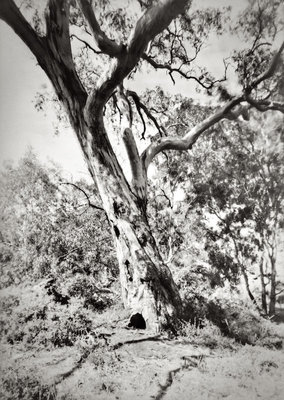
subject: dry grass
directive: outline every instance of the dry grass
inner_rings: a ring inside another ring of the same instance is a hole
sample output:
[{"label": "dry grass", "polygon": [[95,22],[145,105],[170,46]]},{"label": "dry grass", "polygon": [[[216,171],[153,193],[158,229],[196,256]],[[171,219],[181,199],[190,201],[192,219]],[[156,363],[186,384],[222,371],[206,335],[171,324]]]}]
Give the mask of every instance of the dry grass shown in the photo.
[{"label": "dry grass", "polygon": [[[147,335],[145,331],[135,331],[126,329],[128,314],[117,305],[102,313],[92,315],[92,326],[91,331],[80,335],[80,328],[72,346],[56,347],[52,345],[45,347],[37,340],[31,341],[29,347],[22,341],[11,343],[3,340],[0,353],[1,367],[0,398],[4,400],[38,400],[104,400],[111,399],[130,400],[134,399],[201,400],[219,400],[223,398],[234,400],[250,399],[265,400],[279,400],[283,398],[284,388],[284,354],[282,350],[250,345],[243,346],[234,340],[223,336],[218,328],[209,323],[202,330],[188,325],[184,327],[183,336],[175,339]],[[6,319],[5,323],[19,312],[29,311],[44,304],[50,308],[50,300],[42,292],[42,286],[37,286],[28,294],[25,287],[12,292],[2,291],[2,298]],[[67,310],[55,310],[61,319],[61,325],[75,307],[72,302]],[[284,337],[284,325],[277,325],[277,333]],[[26,328],[29,324],[24,324],[21,328],[26,335],[30,334]],[[38,319],[32,319],[27,323],[37,325]],[[16,330],[18,323],[12,323],[11,327]],[[50,319],[46,318],[43,323],[48,324]],[[264,331],[271,332],[264,326]],[[4,338],[10,336],[8,332]]]}]

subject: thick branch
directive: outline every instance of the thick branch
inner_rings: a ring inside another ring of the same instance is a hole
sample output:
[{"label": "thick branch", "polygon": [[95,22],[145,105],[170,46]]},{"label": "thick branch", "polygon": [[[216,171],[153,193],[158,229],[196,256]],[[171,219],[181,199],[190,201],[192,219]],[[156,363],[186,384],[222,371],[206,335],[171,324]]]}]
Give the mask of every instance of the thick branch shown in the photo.
[{"label": "thick branch", "polygon": [[132,175],[132,186],[138,197],[144,198],[146,189],[146,174],[141,161],[133,134],[131,129],[127,128],[123,132],[123,139],[127,152],[130,163]]},{"label": "thick branch", "polygon": [[[234,98],[214,114],[197,125],[181,138],[173,137],[167,137],[161,138],[154,142],[143,152],[142,157],[146,170],[153,159],[156,155],[165,150],[177,150],[181,151],[190,149],[202,133],[214,125],[221,120],[225,118],[233,120],[242,115],[244,119],[248,119],[248,108],[254,107],[261,111],[274,110],[278,110],[283,112],[283,107],[282,103],[276,102],[272,102],[268,100],[258,102],[249,96],[250,91],[262,82],[272,77],[276,70],[284,47],[284,41],[280,48],[271,61],[268,67],[252,84],[249,90],[247,89],[245,94]],[[247,106],[240,104],[245,101],[249,102]]]},{"label": "thick branch", "polygon": [[[65,100],[65,105],[70,111],[71,102],[79,101],[81,106],[85,104],[87,95],[76,73],[72,59],[69,35],[69,20],[68,22],[69,7],[68,0],[50,0],[48,4],[47,21],[47,37],[40,38],[23,16],[15,4],[12,0],[0,0],[0,18],[6,22],[25,43],[35,56],[39,64],[46,73],[52,83],[59,98]],[[63,6],[60,9],[59,5]]]},{"label": "thick branch", "polygon": [[172,137],[164,137],[159,139],[155,142],[150,145],[142,154],[142,158],[144,162],[146,170],[153,159],[157,154],[163,151],[168,150],[177,150],[182,151],[191,149],[193,145],[202,133],[211,127],[224,118],[232,119],[233,117],[231,113],[234,107],[240,104],[244,100],[242,95],[230,101],[229,103],[214,114],[198,124],[192,129],[182,138]]},{"label": "thick branch", "polygon": [[279,102],[275,101],[265,100],[256,100],[254,99],[250,96],[246,96],[246,101],[252,106],[258,110],[262,112],[264,112],[270,110],[279,111],[283,113],[284,113],[284,103]]},{"label": "thick branch", "polygon": [[69,28],[69,0],[49,0],[45,12],[46,22],[47,40],[50,48],[54,54],[59,55],[62,62],[67,65],[72,69],[74,69],[73,62],[70,39]]},{"label": "thick branch", "polygon": [[0,0],[0,18],[7,23],[24,42],[32,52],[41,66],[45,57],[45,51],[46,51],[44,39],[38,36],[37,34],[26,20],[21,13],[18,8],[12,0]]},{"label": "thick branch", "polygon": [[87,0],[77,0],[80,8],[87,22],[99,49],[104,53],[112,57],[117,57],[121,54],[122,46],[121,44],[118,45],[114,40],[109,39],[105,33],[101,29],[95,16],[92,6],[91,2]]},{"label": "thick branch", "polygon": [[150,40],[151,40],[158,34],[168,27],[171,21],[175,18],[181,13],[182,13],[185,7],[189,0],[164,0],[149,8],[142,16],[138,21],[129,39],[128,44],[128,51],[134,55],[138,56],[140,58],[147,46]]},{"label": "thick branch", "polygon": [[[132,70],[138,62],[150,41],[159,33],[168,26],[170,22],[182,12],[188,0],[164,0],[146,10],[142,16],[138,21],[128,41],[127,45],[120,54],[119,58],[114,60],[109,71],[101,79],[89,97],[86,110],[86,116],[89,124],[96,124],[97,119],[102,113],[103,108],[115,89]],[[79,0],[81,4],[86,5],[86,0]],[[95,27],[97,27],[94,21]]]}]

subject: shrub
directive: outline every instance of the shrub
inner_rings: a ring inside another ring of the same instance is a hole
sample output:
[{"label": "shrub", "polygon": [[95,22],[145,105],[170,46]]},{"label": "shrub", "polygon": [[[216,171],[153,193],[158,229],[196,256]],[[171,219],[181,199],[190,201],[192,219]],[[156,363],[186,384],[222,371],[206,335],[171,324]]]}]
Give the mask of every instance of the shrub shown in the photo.
[{"label": "shrub", "polygon": [[279,347],[281,341],[275,333],[272,323],[261,317],[258,312],[253,308],[251,303],[248,303],[231,293],[223,292],[223,296],[218,298],[218,294],[211,297],[207,305],[207,318],[220,328],[220,330],[223,334],[236,339],[239,342],[243,344],[261,344],[274,346],[274,344]]},{"label": "shrub", "polygon": [[57,397],[57,393],[55,385],[50,385],[44,384],[34,371],[28,370],[22,367],[18,369],[15,365],[8,367],[4,374],[1,374],[1,382],[0,395],[1,399],[6,400],[55,400]]},{"label": "shrub", "polygon": [[85,310],[80,302],[73,301],[69,307],[52,303],[48,305],[26,308],[14,312],[11,318],[7,319],[3,322],[4,328],[1,333],[9,344],[22,343],[29,346],[39,345],[48,347],[51,346],[59,347],[68,346],[73,346],[77,340],[91,331],[92,327],[92,319],[87,310]]},{"label": "shrub", "polygon": [[94,311],[102,311],[114,304],[115,296],[111,290],[107,289],[99,288],[96,283],[95,279],[89,276],[78,274],[67,282],[65,282],[65,287],[67,287],[67,291],[68,295],[80,298],[83,300],[84,307],[89,308]]},{"label": "shrub", "polygon": [[201,327],[202,326],[207,314],[207,305],[209,296],[212,294],[212,289],[210,283],[209,275],[210,271],[207,264],[200,262],[192,265],[190,269],[187,267],[181,268],[176,275],[175,279],[178,286],[183,303],[183,317],[184,319],[197,327]]},{"label": "shrub", "polygon": [[191,344],[194,344],[200,346],[205,346],[211,349],[218,348],[230,348],[230,349],[235,347],[235,341],[230,338],[224,336],[221,332],[219,328],[211,322],[207,320],[203,320],[203,324],[202,328],[191,323],[190,322],[185,324],[180,331],[180,335],[189,339]]}]

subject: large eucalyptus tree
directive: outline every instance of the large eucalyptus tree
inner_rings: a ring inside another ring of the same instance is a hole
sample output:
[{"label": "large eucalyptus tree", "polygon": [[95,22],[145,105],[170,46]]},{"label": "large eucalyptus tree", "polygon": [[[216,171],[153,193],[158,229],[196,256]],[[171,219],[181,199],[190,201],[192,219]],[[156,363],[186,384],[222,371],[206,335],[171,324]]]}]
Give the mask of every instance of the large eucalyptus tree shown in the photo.
[{"label": "large eucalyptus tree", "polygon": [[[247,45],[243,51],[235,51],[232,58],[236,64],[240,82],[238,95],[231,95],[222,84],[223,79],[216,79],[197,63],[199,54],[210,27],[218,33],[222,30],[222,13],[215,9],[194,10],[190,0],[123,1],[59,0],[48,0],[45,9],[45,23],[40,20],[40,13],[44,2],[27,1],[29,6],[24,16],[24,2],[18,5],[12,0],[0,0],[0,16],[26,44],[52,83],[59,101],[63,106],[77,137],[92,177],[96,184],[112,230],[117,249],[123,300],[126,307],[143,315],[148,328],[156,330],[173,325],[181,316],[182,308],[180,296],[169,269],[162,259],[147,220],[147,170],[154,157],[169,150],[185,151],[190,149],[201,135],[224,119],[248,118],[250,107],[260,111],[273,110],[283,111],[283,105],[275,95],[278,89],[277,70],[284,44],[280,45],[277,50],[267,41],[277,39],[278,30],[277,13],[281,5],[279,1],[250,2],[250,11],[243,15],[238,27],[246,35]],[[156,110],[148,108],[134,90],[125,90],[123,83],[129,76],[133,76],[141,67],[142,62],[158,70],[167,71],[174,82],[175,77],[196,81],[209,95],[215,88],[220,100],[220,106],[191,129],[180,131],[179,135],[171,136],[171,129],[162,128],[154,114]],[[111,142],[105,118],[111,99],[122,116],[122,136],[131,169],[131,179],[127,178]],[[160,136],[153,136],[145,150],[139,153],[134,134],[133,110],[134,106],[145,128],[145,115],[158,129]],[[75,48],[71,43],[71,36],[96,55],[88,63],[74,57]],[[133,23],[134,9],[142,15]],[[103,71],[100,66],[99,57],[103,60]],[[84,69],[89,68],[92,61],[92,68],[84,74]],[[109,20],[112,25],[102,28]],[[79,27],[85,35],[79,36]],[[128,3],[129,19],[125,7]],[[31,12],[32,2],[36,10]]]}]

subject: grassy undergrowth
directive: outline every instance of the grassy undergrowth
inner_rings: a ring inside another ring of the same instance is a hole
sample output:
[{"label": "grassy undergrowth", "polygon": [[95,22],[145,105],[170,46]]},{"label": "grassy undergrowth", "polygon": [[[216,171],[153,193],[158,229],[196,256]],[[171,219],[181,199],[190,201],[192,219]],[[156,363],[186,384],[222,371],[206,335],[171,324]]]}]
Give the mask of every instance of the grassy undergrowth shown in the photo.
[{"label": "grassy undergrowth", "polygon": [[[215,301],[215,307],[222,307],[224,313],[218,313],[220,320],[217,325],[207,319],[200,324],[185,323],[176,338],[162,337],[156,341],[147,341],[140,343],[147,333],[126,329],[128,314],[119,303],[106,299],[106,307],[101,299],[100,307],[96,310],[93,306],[86,306],[85,299],[79,296],[69,296],[67,304],[61,304],[47,288],[45,280],[34,285],[25,284],[0,290],[1,311],[1,368],[0,397],[5,400],[24,399],[61,399],[131,399],[136,391],[140,398],[145,400],[158,393],[159,386],[173,363],[173,370],[180,371],[174,383],[165,396],[169,396],[173,389],[178,393],[183,393],[182,386],[186,391],[188,385],[183,381],[188,373],[193,374],[196,381],[200,380],[203,392],[202,396],[196,392],[196,399],[206,399],[212,385],[212,380],[216,379],[213,400],[227,396],[229,382],[237,387],[246,387],[249,394],[249,387],[255,379],[257,383],[259,374],[272,385],[273,379],[280,386],[283,354],[281,347],[283,338],[271,322],[262,319],[248,307],[240,306],[233,299],[226,310],[220,302]],[[184,367],[184,362],[197,348],[204,354],[190,371]],[[149,385],[147,395],[142,387]],[[62,292],[63,299],[70,294]],[[226,387],[222,388],[222,378]],[[172,400],[176,397],[167,397]]]}]

